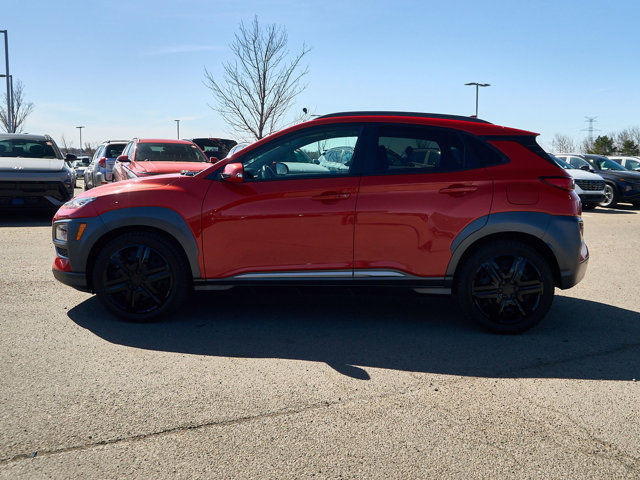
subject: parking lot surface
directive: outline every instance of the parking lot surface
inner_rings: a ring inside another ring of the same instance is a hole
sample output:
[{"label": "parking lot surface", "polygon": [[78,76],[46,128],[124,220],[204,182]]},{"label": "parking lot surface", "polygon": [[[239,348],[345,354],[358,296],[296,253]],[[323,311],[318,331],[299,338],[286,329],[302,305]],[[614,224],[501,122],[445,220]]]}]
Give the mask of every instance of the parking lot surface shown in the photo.
[{"label": "parking lot surface", "polygon": [[0,226],[0,478],[276,478],[640,478],[640,211],[623,208],[585,212],[585,235],[592,254],[586,280],[571,290],[559,291],[550,313],[540,326],[520,336],[491,335],[466,322],[451,299],[420,296],[411,292],[273,289],[262,291],[244,289],[197,295],[172,319],[158,324],[128,324],[108,315],[94,297],[54,282],[50,269],[53,258],[49,217],[38,215],[2,216]]}]

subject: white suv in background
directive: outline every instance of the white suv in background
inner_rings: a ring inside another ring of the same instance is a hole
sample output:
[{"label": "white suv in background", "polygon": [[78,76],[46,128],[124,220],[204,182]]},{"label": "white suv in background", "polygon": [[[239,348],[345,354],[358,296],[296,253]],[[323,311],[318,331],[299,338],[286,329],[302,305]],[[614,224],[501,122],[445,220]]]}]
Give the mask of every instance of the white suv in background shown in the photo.
[{"label": "white suv in background", "polygon": [[573,177],[575,184],[575,191],[581,200],[583,210],[590,210],[595,208],[598,204],[604,200],[605,196],[605,181],[601,176],[586,170],[576,168],[560,158],[550,155],[555,162],[562,168],[566,170]]},{"label": "white suv in background", "polygon": [[640,171],[640,157],[630,156],[609,156],[608,158],[618,163],[622,166],[629,170],[634,171]]}]

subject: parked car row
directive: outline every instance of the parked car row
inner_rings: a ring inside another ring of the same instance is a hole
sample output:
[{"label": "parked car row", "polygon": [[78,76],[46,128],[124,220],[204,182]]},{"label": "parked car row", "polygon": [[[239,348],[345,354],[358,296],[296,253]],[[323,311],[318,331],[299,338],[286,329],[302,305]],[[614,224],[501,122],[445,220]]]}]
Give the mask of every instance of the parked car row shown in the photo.
[{"label": "parked car row", "polygon": [[84,172],[84,189],[87,190],[107,183],[159,174],[178,173],[182,171],[195,172],[203,170],[214,159],[223,158],[236,144],[234,140],[215,138],[197,138],[190,140],[147,139],[135,138],[129,141],[123,140],[107,140],[96,150],[90,165]]},{"label": "parked car row", "polygon": [[[633,166],[632,160],[639,160],[634,157],[615,157],[609,158],[604,156],[591,154],[562,153],[554,155],[574,168],[568,172],[580,170],[597,174],[604,182],[603,198],[598,204],[603,207],[614,207],[618,202],[631,203],[635,208],[640,208],[640,172],[628,169],[623,164]],[[595,188],[592,184],[588,184],[588,188]]]}]

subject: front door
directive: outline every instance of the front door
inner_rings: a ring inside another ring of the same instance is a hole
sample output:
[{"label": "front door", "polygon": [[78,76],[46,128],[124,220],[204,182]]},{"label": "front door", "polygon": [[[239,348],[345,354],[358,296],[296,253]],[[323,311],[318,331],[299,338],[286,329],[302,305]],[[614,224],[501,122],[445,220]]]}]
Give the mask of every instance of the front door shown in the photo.
[{"label": "front door", "polygon": [[[244,183],[232,183],[216,178],[208,191],[203,206],[203,244],[206,277],[210,279],[230,277],[262,279],[292,279],[309,277],[328,278],[350,278],[352,274],[354,219],[359,180],[357,172],[361,127],[357,125],[313,127],[288,134],[248,151],[236,160],[244,166]],[[345,163],[338,165],[325,161],[324,152],[340,146],[355,153]]]}]

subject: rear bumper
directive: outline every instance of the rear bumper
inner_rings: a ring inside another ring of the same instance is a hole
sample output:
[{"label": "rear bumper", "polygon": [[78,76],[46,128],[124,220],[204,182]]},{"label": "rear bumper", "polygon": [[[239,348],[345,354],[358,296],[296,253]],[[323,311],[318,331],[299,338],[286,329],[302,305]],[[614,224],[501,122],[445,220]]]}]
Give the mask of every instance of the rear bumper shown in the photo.
[{"label": "rear bumper", "polygon": [[561,272],[560,285],[558,286],[562,289],[567,289],[572,287],[579,283],[584,277],[586,273],[587,268],[589,259],[588,258],[577,265],[575,269],[568,271]]},{"label": "rear bumper", "polygon": [[52,272],[55,279],[64,284],[72,287],[78,290],[86,292],[91,292],[87,284],[86,273],[69,272],[63,271],[52,267]]}]

